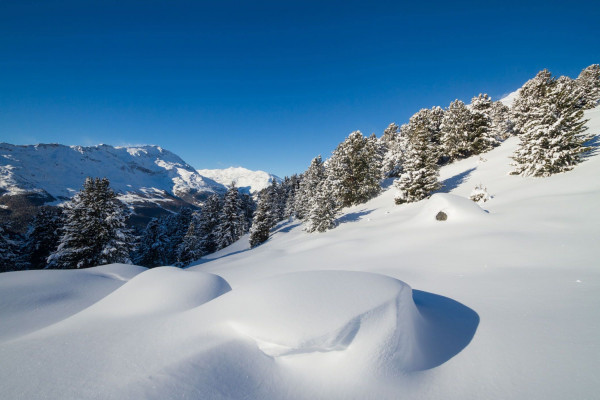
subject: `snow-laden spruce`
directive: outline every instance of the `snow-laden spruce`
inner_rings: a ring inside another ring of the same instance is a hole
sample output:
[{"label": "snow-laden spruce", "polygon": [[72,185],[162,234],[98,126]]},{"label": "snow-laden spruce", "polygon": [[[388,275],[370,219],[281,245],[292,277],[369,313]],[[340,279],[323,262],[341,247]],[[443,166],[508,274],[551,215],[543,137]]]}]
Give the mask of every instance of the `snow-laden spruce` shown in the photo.
[{"label": "snow-laden spruce", "polygon": [[295,200],[295,214],[297,218],[304,219],[309,213],[316,195],[319,184],[326,179],[326,173],[323,161],[320,155],[312,160],[309,167],[304,173],[297,192]]},{"label": "snow-laden spruce", "polygon": [[223,205],[220,213],[219,224],[216,229],[216,235],[217,247],[220,249],[228,246],[239,239],[246,231],[247,227],[247,224],[243,210],[241,201],[237,187],[232,183],[227,192],[223,200]]},{"label": "snow-laden spruce", "polygon": [[595,107],[600,100],[600,64],[593,64],[584,69],[580,74],[576,80],[576,83],[581,91],[582,98],[581,96],[580,106],[585,109],[591,109]]},{"label": "snow-laden spruce", "polygon": [[60,243],[56,251],[49,256],[48,262],[52,267],[62,269],[84,268],[113,263],[129,263],[129,254],[132,244],[131,232],[126,226],[128,212],[124,205],[117,198],[116,194],[110,187],[108,179],[104,178],[86,178],[82,190],[75,195],[72,200],[65,205],[64,212],[66,221]]},{"label": "snow-laden spruce", "polygon": [[542,177],[570,170],[581,161],[581,154],[588,149],[584,144],[589,138],[585,133],[586,129],[581,106],[582,92],[573,80],[567,77],[553,78],[549,71],[544,70],[523,86],[513,108],[513,112],[516,118],[515,123],[520,133],[520,146],[513,156],[514,166],[513,174]]},{"label": "snow-laden spruce", "polygon": [[408,139],[403,168],[403,172],[399,179],[395,180],[394,185],[398,189],[398,193],[395,199],[396,204],[419,201],[428,197],[436,190],[440,188],[439,178],[438,153],[430,150],[430,132],[426,125],[421,123],[412,125],[408,135]]},{"label": "snow-laden spruce", "polygon": [[251,247],[255,247],[264,242],[268,239],[271,226],[271,213],[272,208],[269,202],[269,196],[266,194],[259,198],[257,209],[254,215],[252,226],[250,232],[249,242]]},{"label": "snow-laden spruce", "polygon": [[360,131],[354,131],[333,151],[331,158],[327,162],[327,174],[331,184],[331,188],[339,204],[343,207],[363,203],[378,194],[381,189],[380,183],[381,177],[381,156],[378,150],[377,140],[374,135],[370,137],[364,137]]}]

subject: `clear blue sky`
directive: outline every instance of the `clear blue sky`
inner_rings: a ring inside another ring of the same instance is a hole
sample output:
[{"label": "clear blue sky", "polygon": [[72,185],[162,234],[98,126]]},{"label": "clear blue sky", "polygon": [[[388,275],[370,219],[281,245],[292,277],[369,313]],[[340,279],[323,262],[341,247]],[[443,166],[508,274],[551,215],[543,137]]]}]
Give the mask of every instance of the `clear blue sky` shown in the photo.
[{"label": "clear blue sky", "polygon": [[56,142],[67,144],[157,144],[174,152],[196,168],[221,168],[233,165],[265,170],[281,176],[303,171],[315,155],[329,156],[334,147],[353,130],[379,134],[391,122],[404,123],[417,109],[439,105],[444,107],[456,97],[466,101],[482,91],[497,99],[518,87],[543,67],[558,75],[576,76],[584,66],[600,62],[600,1],[518,1],[427,2],[381,1],[164,1],[90,0],[56,1],[0,0],[0,141],[21,144]]}]

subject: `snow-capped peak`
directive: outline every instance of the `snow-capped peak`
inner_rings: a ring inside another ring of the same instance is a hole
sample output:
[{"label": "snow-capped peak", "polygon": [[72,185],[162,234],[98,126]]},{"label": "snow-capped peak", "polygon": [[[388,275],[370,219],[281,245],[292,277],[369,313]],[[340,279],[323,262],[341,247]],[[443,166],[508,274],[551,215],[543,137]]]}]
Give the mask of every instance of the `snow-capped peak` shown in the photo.
[{"label": "snow-capped peak", "polygon": [[233,181],[240,190],[250,193],[255,193],[269,186],[274,179],[277,182],[281,182],[281,178],[260,170],[253,171],[242,167],[232,167],[234,166],[224,169],[200,169],[196,171],[203,176],[213,180],[223,185],[230,185]]}]

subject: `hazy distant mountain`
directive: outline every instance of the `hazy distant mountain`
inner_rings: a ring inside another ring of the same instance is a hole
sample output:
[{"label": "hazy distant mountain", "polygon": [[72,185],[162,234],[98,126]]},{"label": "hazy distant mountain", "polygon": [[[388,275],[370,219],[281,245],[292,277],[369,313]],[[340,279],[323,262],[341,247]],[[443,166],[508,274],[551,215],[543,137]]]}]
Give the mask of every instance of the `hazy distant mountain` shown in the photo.
[{"label": "hazy distant mountain", "polygon": [[269,186],[274,179],[277,182],[281,182],[281,178],[263,171],[254,171],[241,167],[231,167],[224,169],[201,169],[196,171],[202,176],[207,177],[223,185],[230,185],[233,181],[240,190],[249,193],[255,193]]}]

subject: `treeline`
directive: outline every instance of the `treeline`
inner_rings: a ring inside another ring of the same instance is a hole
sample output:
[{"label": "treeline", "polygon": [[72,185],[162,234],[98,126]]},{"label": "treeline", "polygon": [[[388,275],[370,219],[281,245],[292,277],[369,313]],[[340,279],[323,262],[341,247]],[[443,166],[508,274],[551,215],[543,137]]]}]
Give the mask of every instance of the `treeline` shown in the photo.
[{"label": "treeline", "polygon": [[209,197],[200,210],[195,211],[190,208],[182,208],[179,212],[151,220],[143,231],[136,234],[126,223],[132,211],[118,199],[106,178],[87,178],[81,191],[61,207],[41,206],[26,235],[19,235],[6,226],[0,226],[0,265],[3,271],[46,268],[55,269],[73,269],[113,263],[133,263],[148,267],[167,265],[185,266],[207,254],[214,252],[233,243],[250,230],[255,204],[250,196],[242,193],[232,184],[223,198],[216,195]]},{"label": "treeline", "polygon": [[[314,158],[304,173],[285,178],[281,183],[274,182],[258,194],[256,204],[250,195],[241,194],[233,183],[223,198],[214,194],[206,200],[199,210],[187,209],[150,221],[144,231],[134,234],[126,225],[130,210],[118,200],[106,179],[86,179],[82,190],[62,207],[41,207],[26,235],[19,235],[6,226],[0,226],[0,270],[51,268],[80,268],[116,262],[130,262],[149,267],[164,265],[186,266],[206,255],[228,246],[250,231],[250,246],[255,247],[268,239],[271,230],[280,221],[291,218],[301,220],[307,232],[322,232],[335,227],[337,215],[342,208],[366,202],[380,193],[382,180],[392,178],[398,191],[395,200],[397,204],[422,200],[441,188],[438,168],[451,162],[490,151],[511,136],[518,135],[521,144],[513,155],[513,175],[542,177],[572,169],[581,159],[581,154],[588,149],[583,110],[595,107],[600,99],[600,65],[594,64],[583,70],[577,79],[553,76],[546,69],[524,84],[510,108],[484,94],[474,97],[468,105],[459,100],[452,101],[446,109],[435,107],[418,111],[403,125],[390,124],[379,139],[373,134],[367,137],[359,131],[352,132],[332,153],[329,159]],[[479,202],[489,197],[482,185],[475,189],[473,199]]]}]

